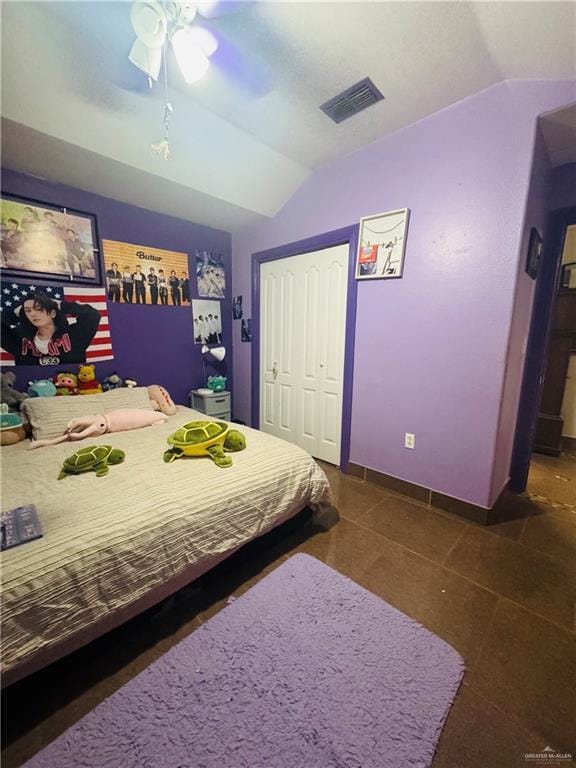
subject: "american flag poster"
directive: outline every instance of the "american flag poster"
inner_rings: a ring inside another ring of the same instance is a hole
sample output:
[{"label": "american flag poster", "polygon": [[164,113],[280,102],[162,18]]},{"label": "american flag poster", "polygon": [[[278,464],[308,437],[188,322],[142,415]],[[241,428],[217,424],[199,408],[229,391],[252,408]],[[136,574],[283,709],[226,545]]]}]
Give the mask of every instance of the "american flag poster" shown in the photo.
[{"label": "american flag poster", "polygon": [[0,361],[1,365],[54,365],[103,361],[113,359],[113,353],[109,325],[105,289],[74,285],[67,286],[47,285],[38,286],[30,283],[2,282],[0,286],[0,311],[2,322]]}]

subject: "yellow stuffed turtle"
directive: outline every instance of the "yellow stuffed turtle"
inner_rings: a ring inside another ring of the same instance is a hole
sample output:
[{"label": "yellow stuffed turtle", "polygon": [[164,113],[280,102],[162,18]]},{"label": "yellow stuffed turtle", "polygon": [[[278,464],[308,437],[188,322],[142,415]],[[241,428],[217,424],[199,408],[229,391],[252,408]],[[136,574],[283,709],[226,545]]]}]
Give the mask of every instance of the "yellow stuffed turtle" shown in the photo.
[{"label": "yellow stuffed turtle", "polygon": [[246,443],[244,435],[237,430],[229,428],[227,423],[213,421],[193,421],[184,425],[166,439],[171,447],[165,451],[163,458],[165,463],[169,463],[183,456],[209,456],[217,466],[224,468],[232,465],[232,460],[226,453],[244,450]]}]

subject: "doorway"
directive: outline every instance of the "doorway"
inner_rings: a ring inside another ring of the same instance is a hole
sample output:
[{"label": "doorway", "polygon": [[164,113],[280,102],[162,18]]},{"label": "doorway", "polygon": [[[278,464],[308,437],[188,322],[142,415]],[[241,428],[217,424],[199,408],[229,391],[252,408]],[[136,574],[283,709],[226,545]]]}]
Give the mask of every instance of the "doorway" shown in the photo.
[{"label": "doorway", "polygon": [[349,461],[355,317],[356,311],[356,282],[354,278],[354,262],[357,244],[358,226],[338,230],[253,255],[252,338],[252,420],[254,426],[301,446],[313,456],[346,469]]},{"label": "doorway", "polygon": [[[535,470],[541,464],[554,474],[555,463],[539,458],[544,454],[559,456],[563,445],[563,415],[566,408],[565,397],[571,365],[570,358],[576,351],[576,288],[570,288],[571,270],[566,269],[571,258],[565,247],[571,243],[566,233],[576,224],[576,208],[558,209],[551,214],[547,228],[548,235],[543,254],[541,273],[538,278],[528,344],[510,475],[510,489],[518,493],[526,491],[532,458]],[[576,481],[576,468],[572,467],[569,473]],[[564,473],[553,476],[566,483]],[[570,414],[575,408],[569,407]]]}]

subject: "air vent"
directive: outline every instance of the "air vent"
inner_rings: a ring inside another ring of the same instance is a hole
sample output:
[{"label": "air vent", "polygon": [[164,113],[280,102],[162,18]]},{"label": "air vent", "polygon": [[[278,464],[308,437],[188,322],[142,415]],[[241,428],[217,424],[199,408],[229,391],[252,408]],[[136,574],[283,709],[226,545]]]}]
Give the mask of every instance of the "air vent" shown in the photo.
[{"label": "air vent", "polygon": [[340,123],[352,116],[362,111],[373,104],[384,99],[383,95],[369,78],[365,78],[320,106],[321,110],[336,123]]}]

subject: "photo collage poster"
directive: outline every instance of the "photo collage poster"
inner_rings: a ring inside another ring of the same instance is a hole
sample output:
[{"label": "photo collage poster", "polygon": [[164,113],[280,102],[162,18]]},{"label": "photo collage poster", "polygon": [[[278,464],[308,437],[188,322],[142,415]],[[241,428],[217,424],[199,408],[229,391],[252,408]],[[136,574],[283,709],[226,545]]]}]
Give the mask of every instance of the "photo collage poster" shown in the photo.
[{"label": "photo collage poster", "polygon": [[0,233],[0,267],[26,279],[38,277],[93,283],[99,283],[98,264],[98,249],[94,216],[77,212],[3,196],[1,202]]}]

